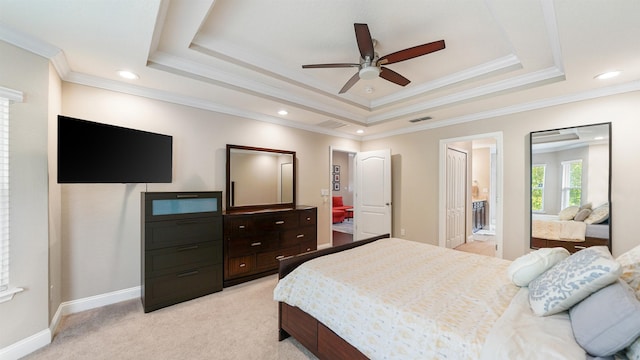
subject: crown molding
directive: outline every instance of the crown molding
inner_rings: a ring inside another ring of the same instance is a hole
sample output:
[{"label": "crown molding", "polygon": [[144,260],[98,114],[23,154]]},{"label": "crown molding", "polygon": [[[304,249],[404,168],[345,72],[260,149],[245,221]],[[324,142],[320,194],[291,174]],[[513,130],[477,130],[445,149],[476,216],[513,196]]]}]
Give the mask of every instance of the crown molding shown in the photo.
[{"label": "crown molding", "polygon": [[396,130],[374,135],[361,137],[363,141],[373,140],[427,130],[492,118],[551,107],[554,106],[567,104],[609,96],[632,92],[636,91],[640,91],[640,81],[634,81],[618,85],[567,95],[514,105],[502,108],[452,118],[419,125],[414,127]]}]

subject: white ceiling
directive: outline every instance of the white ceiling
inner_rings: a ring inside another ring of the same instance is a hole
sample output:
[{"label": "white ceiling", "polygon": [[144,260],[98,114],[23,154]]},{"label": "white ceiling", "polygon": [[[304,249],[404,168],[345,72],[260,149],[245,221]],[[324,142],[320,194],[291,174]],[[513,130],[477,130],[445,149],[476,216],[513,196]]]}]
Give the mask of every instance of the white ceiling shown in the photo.
[{"label": "white ceiling", "polygon": [[[0,0],[0,39],[50,58],[65,81],[105,88],[258,120],[273,122],[336,135],[367,139],[475,120],[525,110],[623,92],[640,90],[640,1],[632,0],[404,0],[395,2],[375,0],[90,0]],[[427,55],[387,66],[412,81],[404,88],[380,78],[360,81],[345,94],[337,94],[356,68],[302,69],[303,64],[360,62],[353,23],[368,23],[379,56],[444,38],[447,48]],[[612,69],[623,70],[621,77],[597,82],[593,76]],[[141,77],[134,81],[120,79],[115,71],[129,68]],[[408,120],[430,116],[431,120],[412,123]],[[277,115],[279,109],[288,109],[289,115]],[[364,135],[356,135],[357,128],[365,130]]]}]

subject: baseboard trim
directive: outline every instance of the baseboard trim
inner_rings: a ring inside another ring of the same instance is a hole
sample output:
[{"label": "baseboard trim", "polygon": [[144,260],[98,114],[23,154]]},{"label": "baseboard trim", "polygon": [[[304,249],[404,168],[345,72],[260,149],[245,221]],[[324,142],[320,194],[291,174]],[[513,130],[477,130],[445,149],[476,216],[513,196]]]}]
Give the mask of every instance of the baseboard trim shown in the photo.
[{"label": "baseboard trim", "polygon": [[138,286],[130,288],[93,296],[81,299],[61,303],[59,311],[62,317],[63,316],[100,307],[141,297],[141,287]]},{"label": "baseboard trim", "polygon": [[51,343],[52,337],[56,330],[62,317],[68,315],[125,301],[140,298],[141,294],[141,287],[137,286],[131,288],[125,289],[81,299],[64,302],[59,306],[51,321],[49,328],[41,331],[29,337],[19,341],[0,350],[0,360],[12,360],[21,358]]},{"label": "baseboard trim", "polygon": [[19,341],[0,350],[0,360],[13,360],[21,358],[51,343],[51,332],[49,329],[45,329],[29,337]]}]

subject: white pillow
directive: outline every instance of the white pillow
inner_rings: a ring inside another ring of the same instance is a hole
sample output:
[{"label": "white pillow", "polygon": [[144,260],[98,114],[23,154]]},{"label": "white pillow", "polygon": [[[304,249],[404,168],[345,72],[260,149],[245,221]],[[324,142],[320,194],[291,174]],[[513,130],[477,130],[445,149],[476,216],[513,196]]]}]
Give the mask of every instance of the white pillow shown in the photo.
[{"label": "white pillow", "polygon": [[578,251],[560,262],[534,280],[529,285],[529,297],[531,308],[536,315],[545,316],[561,312],[568,309],[594,292],[612,283],[618,279],[622,271],[621,265],[612,257],[607,247],[603,246],[595,246]]},{"label": "white pillow", "polygon": [[560,221],[561,220],[566,221],[573,220],[577,213],[579,212],[580,208],[577,206],[570,206],[560,211],[558,215]]},{"label": "white pillow", "polygon": [[607,203],[605,204],[600,206],[592,211],[589,215],[584,221],[587,224],[596,224],[601,223],[608,219],[609,217],[609,204]]},{"label": "white pillow", "polygon": [[545,272],[559,262],[570,256],[569,252],[565,248],[559,247],[554,248],[542,248],[519,257],[512,262],[508,268],[508,274],[509,278],[515,285],[523,287],[528,286],[531,281]]}]

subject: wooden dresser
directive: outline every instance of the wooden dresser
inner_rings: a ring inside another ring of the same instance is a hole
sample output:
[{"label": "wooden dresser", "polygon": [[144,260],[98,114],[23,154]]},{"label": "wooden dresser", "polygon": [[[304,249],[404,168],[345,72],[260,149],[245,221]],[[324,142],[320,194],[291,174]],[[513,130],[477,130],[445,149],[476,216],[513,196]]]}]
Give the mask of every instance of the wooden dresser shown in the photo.
[{"label": "wooden dresser", "polygon": [[142,192],[141,197],[141,295],[144,311],[148,312],[177,303],[222,290],[223,272],[222,219],[221,192]]},{"label": "wooden dresser", "polygon": [[298,206],[290,209],[267,210],[251,212],[238,212],[224,214],[224,287],[230,286],[278,272],[279,259],[317,249],[317,207]]}]

